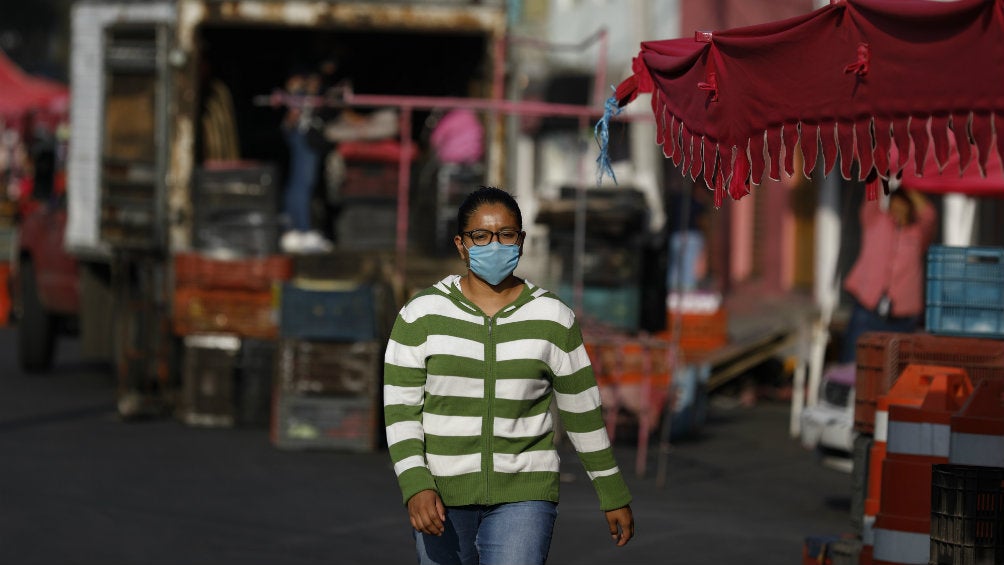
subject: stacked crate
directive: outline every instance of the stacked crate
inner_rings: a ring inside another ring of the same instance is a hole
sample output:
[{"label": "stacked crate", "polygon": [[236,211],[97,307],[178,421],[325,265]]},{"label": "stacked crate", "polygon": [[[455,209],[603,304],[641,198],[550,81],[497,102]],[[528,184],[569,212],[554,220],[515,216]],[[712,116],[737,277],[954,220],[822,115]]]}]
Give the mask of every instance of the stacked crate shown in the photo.
[{"label": "stacked crate", "polygon": [[414,146],[403,150],[399,142],[385,140],[372,142],[346,142],[339,145],[338,150],[345,162],[345,176],[337,192],[337,205],[339,210],[333,229],[338,247],[348,250],[369,250],[394,249],[397,230],[397,211],[402,151],[407,151],[406,160],[410,164],[415,152]]},{"label": "stacked crate", "polygon": [[282,256],[236,259],[219,259],[194,252],[177,254],[174,260],[175,287],[172,318],[174,332],[183,340],[182,391],[178,414],[181,420],[191,425],[264,427],[268,421],[275,353],[278,330],[276,297],[278,285],[290,277],[292,266],[291,258]]},{"label": "stacked crate", "polygon": [[[1004,341],[997,339],[936,335],[929,333],[901,333],[874,332],[863,334],[857,344],[856,357],[854,430],[858,435],[854,445],[852,478],[851,525],[862,541],[860,562],[864,565],[872,562],[874,522],[877,517],[873,502],[879,499],[880,493],[876,492],[879,481],[872,471],[881,468],[884,456],[885,430],[878,427],[886,420],[885,414],[877,418],[878,400],[890,391],[900,375],[911,365],[954,367],[964,370],[974,384],[984,380],[996,381],[1004,380]],[[873,509],[868,510],[870,499]]]},{"label": "stacked crate", "polygon": [[217,256],[234,257],[260,257],[277,253],[279,232],[277,179],[275,166],[269,163],[249,162],[242,161],[206,165],[194,171],[193,180],[194,247],[199,251]]},{"label": "stacked crate", "polygon": [[[704,355],[727,345],[729,336],[728,327],[728,313],[720,295],[716,293],[694,291],[682,293],[671,293],[667,296],[666,307],[666,329],[655,334],[669,342],[677,338],[678,345],[685,355],[692,358]],[[679,330],[679,337],[674,336]]]},{"label": "stacked crate", "polygon": [[277,357],[275,400],[272,416],[271,438],[274,445],[283,449],[337,449],[369,452],[378,446],[381,415],[380,401],[384,344],[389,331],[389,317],[394,312],[390,287],[382,282],[378,268],[362,254],[337,250],[322,261],[297,257],[296,277],[281,286],[280,339]]}]

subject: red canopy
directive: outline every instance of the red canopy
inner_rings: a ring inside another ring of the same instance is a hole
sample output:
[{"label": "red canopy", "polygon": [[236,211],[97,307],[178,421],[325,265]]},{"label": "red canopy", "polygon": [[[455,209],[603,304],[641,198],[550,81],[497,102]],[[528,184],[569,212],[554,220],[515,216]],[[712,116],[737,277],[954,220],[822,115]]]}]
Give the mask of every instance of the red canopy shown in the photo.
[{"label": "red canopy", "polygon": [[28,111],[36,111],[42,120],[65,114],[68,102],[68,90],[66,86],[54,81],[31,76],[25,73],[0,50],[0,117],[9,123],[19,121]]},{"label": "red canopy", "polygon": [[[971,163],[960,175],[960,151],[951,151],[946,163],[941,167],[936,159],[930,157],[931,150],[922,171],[917,173],[915,155],[909,156],[901,172],[901,185],[906,188],[928,193],[960,193],[972,196],[984,197],[988,196],[1004,197],[1004,169],[1000,155],[996,151],[991,151],[984,172]],[[890,158],[895,162],[899,157],[894,146]],[[970,145],[969,156],[977,153],[976,145]],[[951,145],[954,150],[955,141],[952,135]]]},{"label": "red canopy", "polygon": [[[619,85],[614,98],[621,107],[643,92],[650,92],[663,152],[695,179],[700,175],[715,192],[716,206],[721,204],[727,191],[736,200],[748,192],[750,184],[762,182],[764,173],[778,180],[782,170],[792,175],[796,145],[802,150],[804,174],[812,172],[821,145],[826,174],[839,162],[842,177],[850,179],[853,165],[858,164],[858,179],[886,177],[904,170],[908,155],[915,155],[912,171],[924,171],[932,158],[940,169],[954,158],[956,170],[984,174],[992,153],[1004,153],[1004,135],[992,133],[1004,125],[1004,0],[960,0],[949,3],[925,0],[841,0],[803,16],[772,23],[716,32],[696,33],[694,38],[644,42],[633,66],[634,74]],[[970,142],[953,144],[956,135]]]}]

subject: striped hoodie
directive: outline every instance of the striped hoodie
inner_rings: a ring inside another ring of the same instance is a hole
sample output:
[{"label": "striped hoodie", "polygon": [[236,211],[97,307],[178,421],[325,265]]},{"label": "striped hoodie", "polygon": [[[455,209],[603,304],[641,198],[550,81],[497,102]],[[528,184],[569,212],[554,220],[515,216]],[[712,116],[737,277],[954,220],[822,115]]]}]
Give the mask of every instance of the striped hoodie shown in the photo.
[{"label": "striped hoodie", "polygon": [[451,275],[415,296],[399,312],[385,354],[384,397],[387,441],[404,501],[426,488],[437,490],[446,506],[486,505],[529,500],[559,501],[559,457],[554,445],[550,405],[553,398],[569,438],[598,494],[602,510],[612,510],[629,504],[631,497],[614,458],[601,413],[599,391],[574,313],[552,293],[527,281],[518,299],[490,318],[461,293],[458,275]]}]

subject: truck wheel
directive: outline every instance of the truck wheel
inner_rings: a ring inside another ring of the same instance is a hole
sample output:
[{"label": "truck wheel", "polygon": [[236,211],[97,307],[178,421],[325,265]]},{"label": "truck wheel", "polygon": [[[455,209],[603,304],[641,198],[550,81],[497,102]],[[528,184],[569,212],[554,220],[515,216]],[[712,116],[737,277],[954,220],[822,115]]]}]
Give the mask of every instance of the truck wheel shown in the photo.
[{"label": "truck wheel", "polygon": [[24,261],[21,265],[19,280],[20,284],[21,317],[18,321],[18,347],[19,363],[22,370],[29,373],[37,373],[46,371],[51,367],[54,355],[55,337],[55,320],[53,315],[46,311],[39,297],[33,265],[28,261]]}]

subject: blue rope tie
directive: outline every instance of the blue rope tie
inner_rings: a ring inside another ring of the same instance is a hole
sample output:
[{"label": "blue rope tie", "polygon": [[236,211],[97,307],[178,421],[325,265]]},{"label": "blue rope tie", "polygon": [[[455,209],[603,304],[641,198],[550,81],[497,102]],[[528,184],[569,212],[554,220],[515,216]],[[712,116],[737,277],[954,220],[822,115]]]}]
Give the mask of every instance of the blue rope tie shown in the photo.
[{"label": "blue rope tie", "polygon": [[[611,96],[605,102],[603,115],[594,127],[594,136],[600,148],[600,152],[596,160],[598,165],[597,180],[597,186],[601,184],[604,174],[608,174],[616,186],[617,180],[611,165],[609,154],[609,123],[611,118],[620,114],[621,109],[618,105],[615,97]],[[614,90],[613,85],[610,89]]]}]

